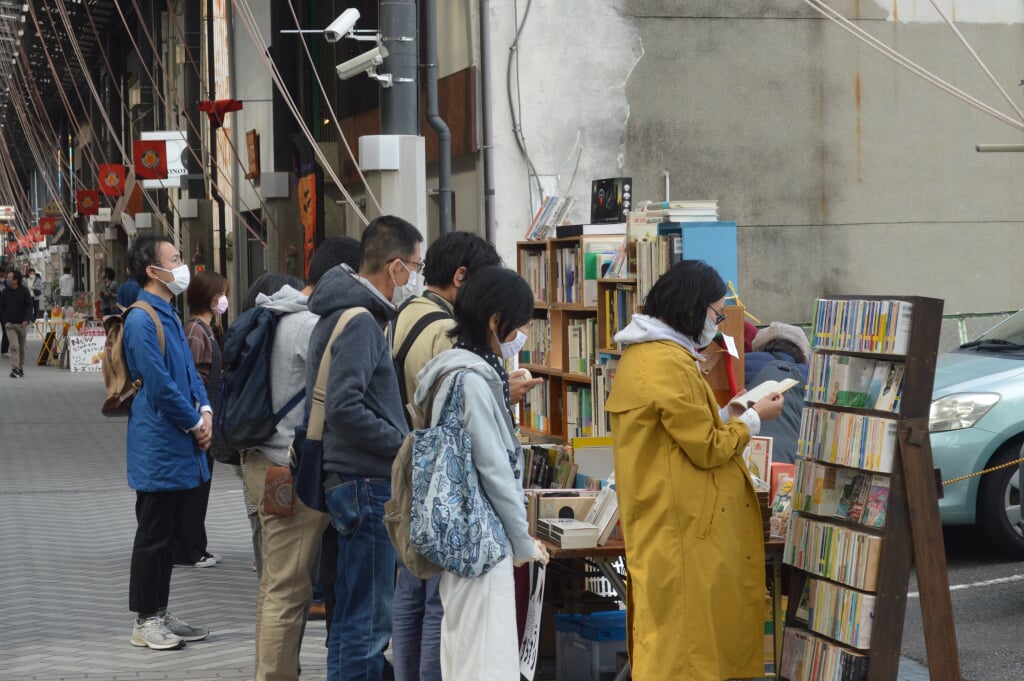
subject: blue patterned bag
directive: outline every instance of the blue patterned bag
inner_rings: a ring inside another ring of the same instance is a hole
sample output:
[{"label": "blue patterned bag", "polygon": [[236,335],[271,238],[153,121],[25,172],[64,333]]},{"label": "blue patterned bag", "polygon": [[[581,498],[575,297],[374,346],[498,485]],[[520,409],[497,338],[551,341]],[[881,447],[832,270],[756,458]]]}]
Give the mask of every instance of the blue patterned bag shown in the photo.
[{"label": "blue patterned bag", "polygon": [[416,551],[443,569],[463,577],[478,577],[484,575],[508,555],[507,535],[489,500],[481,487],[478,474],[472,460],[472,439],[459,418],[464,411],[464,391],[462,381],[465,371],[459,371],[453,378],[437,425],[415,431],[412,454],[412,507],[410,529],[412,546]]}]

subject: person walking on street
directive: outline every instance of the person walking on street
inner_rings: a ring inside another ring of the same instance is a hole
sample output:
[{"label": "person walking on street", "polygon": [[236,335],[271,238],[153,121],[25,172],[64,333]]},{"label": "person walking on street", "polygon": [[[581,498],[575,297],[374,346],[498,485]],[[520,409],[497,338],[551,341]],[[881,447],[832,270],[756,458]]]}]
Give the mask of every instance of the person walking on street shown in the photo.
[{"label": "person walking on street", "polygon": [[[228,280],[221,274],[211,271],[203,271],[190,281],[186,294],[187,305],[192,316],[184,325],[185,334],[197,370],[215,412],[219,409],[220,380],[222,371],[221,354],[221,339],[214,329],[214,318],[227,310]],[[212,554],[208,551],[205,524],[212,478],[213,459],[212,448],[219,443],[215,442],[206,452],[206,461],[211,473],[211,480],[190,491],[183,511],[184,515],[182,532],[174,543],[174,564],[198,567],[209,567],[219,563],[219,556]],[[113,277],[113,269],[108,273]]]},{"label": "person walking on street", "polygon": [[396,305],[417,292],[417,280],[424,263],[420,260],[421,235],[411,224],[394,216],[382,216],[371,221],[361,237],[362,259],[358,273],[344,265],[325,274],[309,298],[309,310],[321,317],[310,338],[306,377],[307,402],[312,394],[321,361],[334,328],[345,311],[359,306],[369,312],[356,314],[332,344],[325,400],[325,422],[323,441],[326,499],[332,524],[338,532],[337,570],[334,587],[336,601],[328,641],[328,681],[381,681],[385,662],[383,654],[390,637],[396,563],[396,555],[383,522],[384,505],[391,495],[391,465],[408,431],[390,347],[382,328],[396,315]]},{"label": "person walking on street", "polygon": [[104,270],[101,288],[99,293],[101,302],[101,311],[103,315],[110,315],[116,313],[117,295],[118,285],[115,279],[115,273],[114,269],[107,266]]},{"label": "person walking on street", "polygon": [[60,306],[65,307],[70,306],[73,301],[75,282],[74,277],[72,276],[70,267],[63,267],[63,273],[58,280],[60,295]]},{"label": "person walking on street", "polygon": [[29,268],[24,284],[27,289],[31,292],[33,299],[33,312],[31,321],[35,321],[39,317],[42,295],[44,284],[42,277],[38,274],[34,268]]},{"label": "person walking on street", "polygon": [[132,548],[129,589],[129,607],[136,615],[130,643],[135,646],[166,650],[208,637],[208,628],[190,625],[167,610],[173,562],[173,542],[181,531],[182,512],[189,491],[208,481],[210,474],[204,453],[212,442],[212,408],[196,368],[181,323],[170,301],[187,289],[191,273],[171,240],[165,236],[139,236],[128,253],[129,269],[141,288],[138,299],[153,308],[159,320],[165,341],[162,353],[155,323],[147,312],[133,309],[124,322],[123,343],[128,374],[144,381],[132,403],[127,429],[127,470],[129,486],[136,491],[135,509],[138,525]]},{"label": "person walking on street", "polygon": [[24,376],[23,368],[27,331],[32,315],[32,297],[28,289],[22,286],[23,279],[20,272],[14,271],[7,286],[2,293],[2,305],[0,305],[0,315],[10,343],[9,352],[11,363],[10,378],[19,378]]}]

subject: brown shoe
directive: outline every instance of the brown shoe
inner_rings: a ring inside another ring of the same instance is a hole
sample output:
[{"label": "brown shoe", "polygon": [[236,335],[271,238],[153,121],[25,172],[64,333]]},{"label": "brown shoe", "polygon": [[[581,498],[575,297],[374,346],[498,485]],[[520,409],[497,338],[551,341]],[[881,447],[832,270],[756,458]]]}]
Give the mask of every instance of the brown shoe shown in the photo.
[{"label": "brown shoe", "polygon": [[311,603],[309,615],[309,620],[324,620],[326,616],[325,605],[322,603],[315,603]]}]

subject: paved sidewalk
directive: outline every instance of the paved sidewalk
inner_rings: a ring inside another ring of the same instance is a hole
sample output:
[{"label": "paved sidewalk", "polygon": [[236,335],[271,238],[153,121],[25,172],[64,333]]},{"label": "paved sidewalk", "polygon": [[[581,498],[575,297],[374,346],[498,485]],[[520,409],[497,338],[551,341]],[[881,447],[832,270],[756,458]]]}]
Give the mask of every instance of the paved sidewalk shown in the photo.
[{"label": "paved sidewalk", "polygon": [[[125,419],[106,419],[98,411],[104,397],[102,376],[33,365],[40,343],[29,340],[24,379],[10,379],[8,360],[0,360],[0,556],[0,679],[7,681],[79,679],[191,680],[252,678],[256,576],[252,569],[250,531],[243,504],[240,477],[226,464],[215,467],[207,524],[210,551],[223,557],[221,564],[210,568],[175,568],[169,607],[182,618],[211,627],[210,638],[177,651],[154,651],[129,645],[133,615],[127,608],[130,552],[135,530],[134,492],[127,487],[125,468]],[[303,681],[327,677],[324,622],[310,622],[302,651]]]},{"label": "paved sidewalk", "polygon": [[[240,480],[231,466],[216,466],[207,523],[210,550],[222,556],[222,563],[212,568],[175,568],[169,605],[178,616],[211,627],[211,637],[179,651],[154,651],[130,646],[132,615],[126,603],[131,544],[135,532],[134,495],[126,483],[124,442],[126,419],[106,419],[99,414],[104,389],[100,374],[75,374],[57,368],[33,366],[40,342],[30,339],[25,379],[9,379],[6,359],[0,363],[0,582],[0,681],[121,680],[179,680],[252,679],[256,579]],[[302,651],[303,681],[314,681],[326,678],[323,622],[310,622]],[[927,669],[906,658],[901,660],[900,681],[927,681]]]}]

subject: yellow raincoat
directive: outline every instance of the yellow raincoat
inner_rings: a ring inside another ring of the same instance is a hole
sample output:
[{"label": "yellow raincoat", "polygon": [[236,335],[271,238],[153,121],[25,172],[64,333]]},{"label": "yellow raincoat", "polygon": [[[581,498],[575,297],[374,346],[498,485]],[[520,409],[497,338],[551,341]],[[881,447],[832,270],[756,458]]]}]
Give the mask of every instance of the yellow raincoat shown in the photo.
[{"label": "yellow raincoat", "polygon": [[714,394],[695,364],[695,357],[674,341],[660,340],[629,345],[621,358],[608,402],[615,448],[615,475],[626,550],[629,585],[627,605],[631,623],[630,650],[634,681],[716,681],[763,676],[763,634],[765,583],[763,536],[758,502],[741,456],[750,436],[748,426],[736,418],[722,424]]}]

